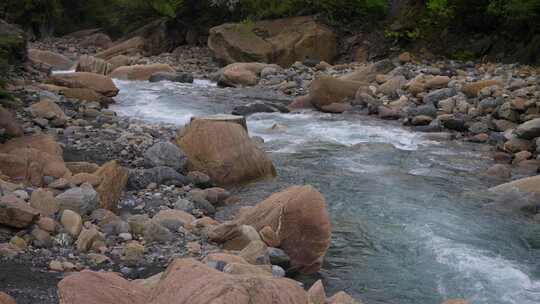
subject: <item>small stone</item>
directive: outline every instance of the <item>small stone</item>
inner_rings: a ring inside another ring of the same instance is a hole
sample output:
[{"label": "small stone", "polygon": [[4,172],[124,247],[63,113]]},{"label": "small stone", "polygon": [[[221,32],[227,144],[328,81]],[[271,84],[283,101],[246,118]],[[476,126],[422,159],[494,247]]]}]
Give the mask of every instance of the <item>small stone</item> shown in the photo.
[{"label": "small stone", "polygon": [[276,265],[278,265],[286,269],[289,267],[290,263],[290,259],[289,257],[282,249],[269,247],[268,249],[268,253],[271,264]]},{"label": "small stone", "polygon": [[15,190],[17,191],[13,191],[13,194],[20,199],[26,201],[28,201],[29,197],[28,193],[24,190]]},{"label": "small stone", "polygon": [[50,247],[52,244],[52,239],[49,233],[48,232],[37,227],[32,230],[31,234],[34,239],[33,244],[37,247]]},{"label": "small stone", "polygon": [[144,255],[145,247],[139,243],[134,241],[133,241],[126,243],[124,246],[122,259],[126,264],[131,265],[135,265],[139,263],[144,257]]},{"label": "small stone", "polygon": [[59,204],[60,210],[72,210],[80,214],[87,214],[98,208],[99,204],[99,195],[93,188],[90,184],[84,184],[79,187],[73,188],[66,191],[55,197]]},{"label": "small stone", "polygon": [[286,271],[281,267],[276,265],[272,265],[272,276],[276,278],[282,278],[286,276]]},{"label": "small stone", "polygon": [[309,303],[312,304],[325,304],[326,302],[326,294],[321,280],[319,280],[313,284],[310,288],[307,293],[308,293]]},{"label": "small stone", "polygon": [[188,242],[186,247],[187,247],[189,253],[195,255],[200,255],[201,253],[201,244],[200,246],[199,242]]},{"label": "small stone", "polygon": [[22,238],[18,236],[13,236],[10,240],[10,242],[9,243],[14,246],[21,250],[25,250],[27,247],[27,242]]},{"label": "small stone", "polygon": [[32,193],[30,200],[30,205],[34,208],[38,210],[44,215],[48,216],[52,216],[58,211],[59,207],[59,203],[54,197],[52,192],[39,188]]},{"label": "small stone", "polygon": [[49,269],[53,271],[61,272],[65,271],[64,270],[62,262],[58,261],[59,260],[54,260],[49,263]]},{"label": "small stone", "polygon": [[260,241],[253,241],[247,246],[239,252],[239,256],[243,257],[245,260],[252,264],[261,265],[266,264],[270,264],[270,259],[267,251],[268,247],[265,243],[259,240]]},{"label": "small stone", "polygon": [[57,179],[51,183],[48,184],[48,187],[53,189],[64,190],[68,188],[69,188],[69,182],[67,179],[63,178],[58,178],[60,179]]},{"label": "small stone", "polygon": [[40,217],[40,218],[37,223],[38,227],[48,232],[53,233],[56,231],[56,223],[52,218],[46,217]]},{"label": "small stone", "polygon": [[82,229],[82,230],[76,242],[78,252],[86,252],[90,250],[93,246],[95,242],[104,240],[102,236],[96,228],[92,227],[93,228],[86,229]]},{"label": "small stone", "polygon": [[78,237],[81,231],[82,227],[82,220],[81,216],[77,213],[71,210],[64,210],[61,217],[61,221],[60,221],[64,228],[70,235],[74,237]]},{"label": "small stone", "polygon": [[121,233],[118,235],[122,240],[127,241],[129,241],[133,239],[132,235],[129,233]]},{"label": "small stone", "polygon": [[108,257],[102,254],[93,253],[89,253],[91,254],[88,254],[88,258],[96,265],[100,265],[110,260]]},{"label": "small stone", "polygon": [[76,265],[70,262],[62,262],[62,266],[64,271],[68,271],[69,272],[73,271],[77,269]]}]

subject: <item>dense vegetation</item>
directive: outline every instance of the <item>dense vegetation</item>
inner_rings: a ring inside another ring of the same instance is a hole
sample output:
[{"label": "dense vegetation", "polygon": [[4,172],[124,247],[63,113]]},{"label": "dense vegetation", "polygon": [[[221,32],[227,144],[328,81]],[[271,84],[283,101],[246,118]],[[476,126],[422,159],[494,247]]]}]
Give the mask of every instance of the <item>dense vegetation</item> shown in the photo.
[{"label": "dense vegetation", "polygon": [[[205,32],[209,27],[229,21],[248,21],[302,15],[317,15],[338,28],[357,29],[361,26],[374,26],[378,29],[384,29],[386,37],[400,43],[444,40],[453,33],[457,37],[463,33],[470,34],[493,35],[495,40],[500,38],[531,42],[526,46],[533,45],[531,54],[540,48],[540,0],[336,0],[85,0],[4,0],[0,5],[0,18],[19,24],[36,37],[58,34],[62,34],[84,28],[101,27],[114,37],[120,36],[159,18],[167,18],[174,27],[193,28],[200,32]],[[398,14],[389,14],[396,6],[400,6]],[[468,51],[462,54],[464,58],[469,55]],[[382,18],[388,14],[391,18]]]},{"label": "dense vegetation", "polygon": [[398,1],[376,0],[89,0],[85,1],[73,0],[5,0],[0,6],[0,17],[19,24],[37,35],[49,35],[54,30],[59,33],[90,26],[98,26],[106,28],[114,33],[121,33],[146,23],[150,20],[163,17],[211,25],[228,20],[235,21],[249,19],[275,18],[289,16],[319,14],[334,22],[354,22],[371,16],[380,17],[386,13],[390,4],[405,2],[410,14],[414,12],[416,19],[407,20],[419,27],[431,25],[483,31],[492,30],[502,25],[517,27],[525,26],[531,30],[538,30],[540,11],[540,0],[410,0]]}]

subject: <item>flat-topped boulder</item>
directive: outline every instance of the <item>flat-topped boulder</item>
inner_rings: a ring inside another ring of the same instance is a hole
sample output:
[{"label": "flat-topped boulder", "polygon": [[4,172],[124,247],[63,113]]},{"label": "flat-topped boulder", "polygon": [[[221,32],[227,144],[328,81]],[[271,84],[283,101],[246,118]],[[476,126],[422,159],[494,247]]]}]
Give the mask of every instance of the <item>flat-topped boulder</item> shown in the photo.
[{"label": "flat-topped boulder", "polygon": [[36,49],[30,49],[28,52],[28,56],[31,61],[35,63],[39,63],[46,64],[50,66],[55,70],[68,70],[72,68],[74,64],[74,62],[65,56],[51,51],[44,51]]},{"label": "flat-topped boulder", "polygon": [[137,36],[127,40],[123,41],[115,44],[109,48],[103,51],[96,54],[95,57],[107,60],[119,55],[135,55],[143,52],[144,48],[145,40],[141,37]]},{"label": "flat-topped boulder", "polygon": [[208,45],[217,59],[228,64],[236,62],[257,62],[276,63],[283,67],[287,67],[297,61],[302,61],[308,58],[332,63],[337,53],[336,35],[327,27],[317,22],[311,17],[296,17],[282,19],[256,22],[252,25],[237,23],[227,23],[210,29],[210,35],[208,41]]},{"label": "flat-topped boulder", "polygon": [[118,94],[119,90],[114,84],[111,78],[106,76],[93,73],[85,72],[76,72],[72,73],[66,73],[53,75],[49,78],[49,82],[55,85],[60,86],[71,88],[85,88],[93,90],[105,96],[109,97],[113,97]]},{"label": "flat-topped boulder", "polygon": [[189,161],[189,166],[192,171],[200,171],[211,177],[212,181],[220,185],[239,184],[265,178],[274,177],[276,172],[272,162],[265,153],[258,148],[251,140],[245,127],[245,123],[239,124],[239,118],[220,115],[216,117],[195,118],[178,133],[176,140],[178,145],[187,156]]},{"label": "flat-topped boulder", "polygon": [[116,68],[110,75],[112,78],[124,80],[135,80],[146,81],[150,79],[153,74],[160,72],[175,73],[175,71],[170,65],[166,64],[151,64],[147,65],[138,65],[124,66]]},{"label": "flat-topped boulder", "polygon": [[355,97],[356,92],[362,87],[367,87],[366,83],[356,81],[346,80],[326,76],[322,76],[315,79],[312,83],[308,97],[312,105],[320,110],[329,105],[336,103],[341,103],[346,101]]},{"label": "flat-topped boulder", "polygon": [[253,86],[257,85],[259,81],[260,75],[263,69],[269,67],[273,68],[277,70],[282,68],[276,65],[254,62],[240,62],[230,64],[223,68],[218,72],[218,85],[223,86],[240,87]]}]

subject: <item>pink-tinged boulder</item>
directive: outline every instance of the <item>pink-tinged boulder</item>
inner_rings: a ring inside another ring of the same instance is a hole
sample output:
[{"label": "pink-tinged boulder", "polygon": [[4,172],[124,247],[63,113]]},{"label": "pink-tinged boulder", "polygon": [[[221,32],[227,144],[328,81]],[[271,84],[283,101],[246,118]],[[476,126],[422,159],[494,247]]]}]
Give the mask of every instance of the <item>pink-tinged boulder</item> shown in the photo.
[{"label": "pink-tinged boulder", "polygon": [[215,228],[210,236],[213,240],[224,242],[229,238],[236,235],[230,231],[236,231],[240,225],[247,225],[252,226],[258,231],[270,228],[274,231],[277,244],[290,256],[292,268],[303,273],[313,273],[319,270],[330,243],[331,227],[324,198],[317,190],[310,186],[294,186],[282,192],[276,193],[254,207],[241,212],[234,222],[220,225]]},{"label": "pink-tinged boulder", "polygon": [[55,70],[68,70],[75,64],[70,59],[60,54],[49,51],[44,51],[36,49],[30,49],[28,52],[29,59],[35,63],[46,64],[50,66]]},{"label": "pink-tinged boulder", "polygon": [[176,72],[170,65],[166,64],[150,64],[148,65],[140,65],[122,66],[115,69],[110,75],[112,78],[124,80],[134,80],[145,81],[149,80],[151,76],[155,73],[159,72],[174,73]]},{"label": "pink-tinged boulder", "polygon": [[97,272],[85,270],[81,272],[70,275],[63,279],[58,285],[59,304],[149,304],[148,297],[149,290],[137,284],[132,283],[124,279],[117,274],[108,272]]},{"label": "pink-tinged boulder", "polygon": [[276,172],[272,162],[266,154],[257,147],[249,137],[245,124],[245,120],[241,117],[226,115],[218,115],[192,119],[190,124],[183,128],[177,136],[176,142],[188,158],[191,171],[200,171],[210,176],[212,180],[219,185],[239,184],[275,176]]},{"label": "pink-tinged boulder", "polygon": [[172,262],[163,274],[159,283],[152,291],[152,299],[151,304],[168,304],[172,303],[193,304],[228,304],[232,303],[237,304],[308,304],[307,293],[293,280],[281,278],[280,279],[255,275],[236,275],[226,274],[205,265],[193,259],[180,259]]},{"label": "pink-tinged boulder", "polygon": [[333,296],[328,299],[326,303],[331,304],[362,304],[362,302],[357,301],[348,294],[346,292],[340,291]]},{"label": "pink-tinged boulder", "polygon": [[71,88],[85,88],[93,90],[105,96],[109,97],[113,97],[118,94],[119,90],[114,84],[110,77],[98,74],[86,72],[76,72],[72,73],[56,74],[49,78],[49,82],[55,85],[60,86]]},{"label": "pink-tinged boulder", "polygon": [[27,182],[36,186],[42,186],[43,175],[51,176],[56,178],[69,177],[71,174],[65,165],[62,156],[62,149],[51,135],[38,135],[19,137],[11,140],[0,146],[0,167],[3,173],[15,181]]},{"label": "pink-tinged boulder", "polygon": [[25,228],[35,222],[39,216],[39,211],[33,208],[25,202],[19,199],[13,195],[7,195],[0,198],[0,224],[5,225],[12,227],[19,228]]},{"label": "pink-tinged boulder", "polygon": [[12,297],[7,294],[3,292],[0,292],[0,304],[17,304],[16,301]]},{"label": "pink-tinged boulder", "polygon": [[0,107],[0,129],[5,129],[5,134],[9,137],[15,137],[22,136],[24,133],[22,128],[15,118],[13,114],[8,110],[1,106]]}]

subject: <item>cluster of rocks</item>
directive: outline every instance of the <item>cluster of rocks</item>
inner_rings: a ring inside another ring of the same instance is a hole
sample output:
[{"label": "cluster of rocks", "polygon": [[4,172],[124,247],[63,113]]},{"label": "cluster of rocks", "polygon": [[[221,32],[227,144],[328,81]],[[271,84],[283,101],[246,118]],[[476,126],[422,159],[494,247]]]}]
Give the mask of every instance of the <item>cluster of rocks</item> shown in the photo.
[{"label": "cluster of rocks", "polygon": [[[167,292],[166,278],[173,273],[195,283],[195,278],[204,283],[215,280],[221,283],[199,295],[203,304],[210,296],[225,302],[231,298],[240,303],[262,303],[276,297],[287,303],[302,303],[309,297],[317,296],[323,304],[327,299],[320,281],[313,291],[305,292],[299,283],[283,278],[288,273],[310,273],[318,271],[330,241],[330,225],[323,197],[313,187],[294,187],[271,197],[255,207],[245,209],[233,221],[221,223],[212,218],[217,208],[238,201],[228,191],[215,185],[232,185],[276,176],[276,171],[270,159],[249,136],[244,117],[224,115],[197,118],[177,132],[173,126],[148,124],[118,117],[107,108],[118,91],[108,74],[94,71],[54,74],[41,83],[14,83],[11,88],[17,100],[3,102],[0,108],[2,133],[0,148],[0,225],[10,228],[0,233],[0,258],[28,260],[27,255],[40,261],[36,266],[67,274],[59,285],[60,303],[74,303],[116,301],[120,295],[113,286],[130,286],[148,302],[151,288],[161,300],[179,296]],[[156,65],[119,67],[111,72],[126,79],[148,80],[156,75]],[[94,272],[84,269],[115,271],[128,278],[140,278],[147,268],[162,269],[168,266],[167,271],[141,282],[129,282],[110,272]],[[327,300],[331,303],[355,303],[353,299],[343,292]],[[206,278],[200,273],[190,278],[191,267],[197,267],[213,276]],[[214,294],[230,284],[246,290]],[[193,296],[193,289],[175,289],[188,297]],[[204,263],[184,259],[175,260],[180,257],[194,257]],[[77,65],[92,60],[83,55]],[[304,239],[305,233],[314,236],[309,242]],[[129,299],[135,293],[129,292],[124,298]],[[274,286],[269,290],[261,286]]]}]

